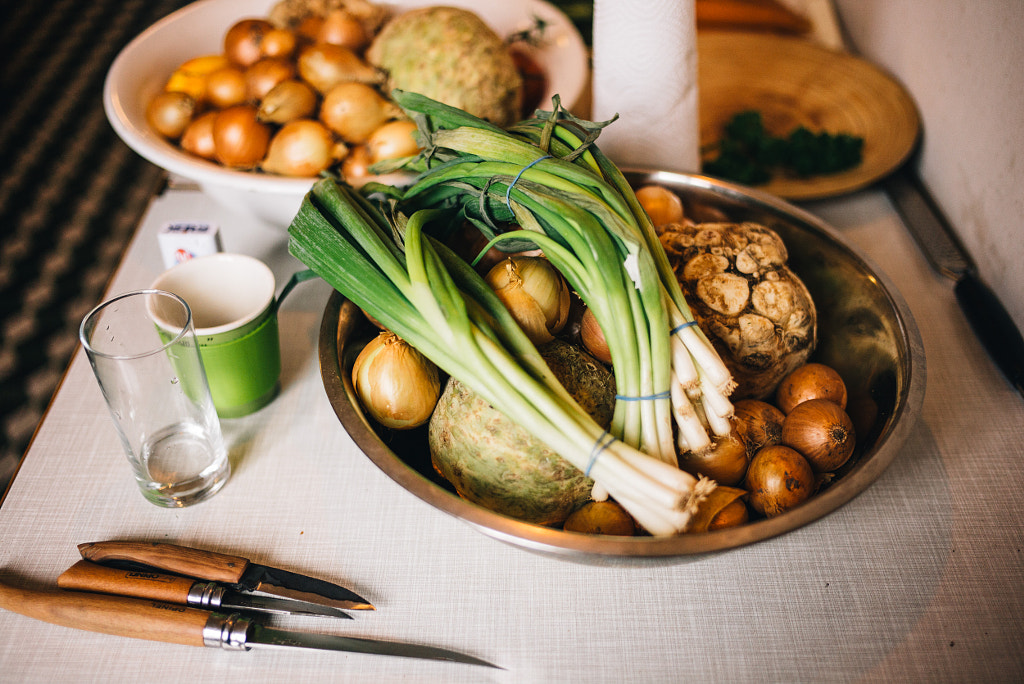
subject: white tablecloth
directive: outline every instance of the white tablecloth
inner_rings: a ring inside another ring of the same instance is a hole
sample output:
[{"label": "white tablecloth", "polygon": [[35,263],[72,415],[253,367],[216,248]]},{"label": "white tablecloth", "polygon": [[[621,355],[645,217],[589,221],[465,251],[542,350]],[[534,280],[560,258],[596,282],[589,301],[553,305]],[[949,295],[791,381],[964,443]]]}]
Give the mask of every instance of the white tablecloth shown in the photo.
[{"label": "white tablecloth", "polygon": [[[0,509],[0,571],[8,580],[48,586],[79,557],[76,544],[107,539],[155,540],[205,547],[325,577],[348,585],[379,607],[342,624],[277,619],[291,626],[424,643],[456,649],[498,663],[506,670],[355,654],[266,650],[241,653],[163,644],[71,630],[0,611],[0,677],[2,681],[204,682],[367,681],[623,682],[628,681],[1021,681],[1024,677],[1024,468],[1024,404],[989,361],[956,305],[950,283],[932,273],[882,192],[870,190],[807,207],[828,221],[888,275],[907,301],[921,331],[927,356],[928,382],[922,415],[905,448],[885,474],[857,499],[817,523],[772,540],[702,560],[628,568],[594,567],[536,555],[491,539],[419,500],[391,481],[357,449],[332,412],[322,385],[316,358],[318,327],[330,290],[319,280],[301,284],[282,306],[283,391],[270,406],[251,417],[225,422],[236,470],[227,486],[210,501],[180,511],[155,508],[138,493],[86,359],[79,351]],[[219,222],[226,250],[249,253],[270,263],[281,283],[302,265],[286,254],[284,230],[248,222],[219,208],[199,193],[174,189],[154,201],[110,291],[146,286],[162,268],[155,233],[165,221],[198,218]]]}]

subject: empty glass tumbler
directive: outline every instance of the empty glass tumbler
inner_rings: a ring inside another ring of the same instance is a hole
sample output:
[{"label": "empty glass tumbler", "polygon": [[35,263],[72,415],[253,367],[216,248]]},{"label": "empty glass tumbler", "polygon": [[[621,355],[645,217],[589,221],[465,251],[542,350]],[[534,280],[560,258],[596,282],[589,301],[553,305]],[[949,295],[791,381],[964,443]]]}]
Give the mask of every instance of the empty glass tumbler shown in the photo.
[{"label": "empty glass tumbler", "polygon": [[143,495],[152,503],[166,507],[182,507],[199,502],[221,489],[230,475],[230,463],[196,341],[191,311],[185,301],[175,294],[159,290],[141,290],[116,296],[93,309],[81,323],[80,337]]}]

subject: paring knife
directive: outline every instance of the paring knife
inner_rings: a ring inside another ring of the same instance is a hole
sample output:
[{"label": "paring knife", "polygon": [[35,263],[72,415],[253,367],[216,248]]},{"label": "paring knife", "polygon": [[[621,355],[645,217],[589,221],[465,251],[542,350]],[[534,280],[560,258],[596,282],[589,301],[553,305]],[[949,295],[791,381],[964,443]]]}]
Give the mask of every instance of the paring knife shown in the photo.
[{"label": "paring knife", "polygon": [[133,569],[158,569],[177,574],[229,584],[234,591],[255,592],[310,602],[342,609],[373,610],[373,606],[364,599],[348,589],[323,580],[276,568],[255,564],[245,558],[159,542],[106,541],[80,544],[78,548],[84,559],[104,565]]},{"label": "paring knife", "polygon": [[60,588],[77,591],[84,591],[152,599],[169,603],[174,603],[215,610],[247,610],[275,614],[330,617],[346,619],[353,619],[347,613],[335,608],[293,599],[283,599],[233,591],[217,583],[155,572],[113,568],[81,560],[58,577],[57,584]]},{"label": "paring knife", "polygon": [[142,599],[60,590],[42,590],[17,587],[0,582],[0,607],[33,618],[61,626],[115,635],[183,645],[217,647],[229,650],[249,650],[255,647],[288,647],[351,652],[445,661],[493,667],[497,666],[478,658],[447,649],[423,645],[268,628],[238,614],[227,614]]},{"label": "paring knife", "polygon": [[979,339],[1001,371],[1020,394],[1024,396],[1024,339],[1009,314],[993,291],[987,286],[978,273],[975,265],[922,185],[907,169],[903,168],[897,171],[883,181],[884,187],[911,233],[934,269],[954,281],[954,292],[960,306]]}]

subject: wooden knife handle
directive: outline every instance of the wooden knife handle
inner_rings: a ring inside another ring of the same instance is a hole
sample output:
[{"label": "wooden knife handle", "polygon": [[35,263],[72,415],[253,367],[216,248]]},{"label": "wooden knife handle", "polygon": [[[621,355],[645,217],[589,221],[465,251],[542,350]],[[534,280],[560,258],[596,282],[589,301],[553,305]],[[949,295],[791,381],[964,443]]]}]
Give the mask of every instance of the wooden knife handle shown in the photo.
[{"label": "wooden knife handle", "polygon": [[109,561],[131,561],[144,564],[167,571],[198,578],[238,584],[249,562],[244,558],[165,543],[155,542],[105,541],[101,542],[79,544],[78,548],[83,558],[98,563]]},{"label": "wooden knife handle", "polygon": [[190,590],[196,583],[195,579],[158,573],[114,568],[99,565],[82,559],[59,576],[57,580],[58,587],[69,590],[84,591],[152,599],[172,603],[187,604]]},{"label": "wooden knife handle", "polygon": [[211,615],[209,611],[134,598],[127,598],[104,595],[66,592],[59,590],[39,590],[17,587],[0,582],[0,607],[36,619],[61,626],[120,636],[193,646],[204,646],[204,629]]}]

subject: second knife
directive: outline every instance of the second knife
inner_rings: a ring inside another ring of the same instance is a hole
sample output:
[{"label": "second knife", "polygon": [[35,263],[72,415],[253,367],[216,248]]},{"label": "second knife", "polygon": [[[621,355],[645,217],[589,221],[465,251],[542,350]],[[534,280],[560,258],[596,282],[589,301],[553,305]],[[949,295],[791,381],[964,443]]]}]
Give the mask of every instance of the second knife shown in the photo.
[{"label": "second knife", "polygon": [[57,584],[62,589],[94,592],[150,599],[213,610],[245,610],[275,614],[333,617],[351,620],[350,615],[336,608],[292,599],[282,599],[236,592],[211,581],[200,581],[190,578],[159,573],[106,567],[82,559],[58,577]]}]

